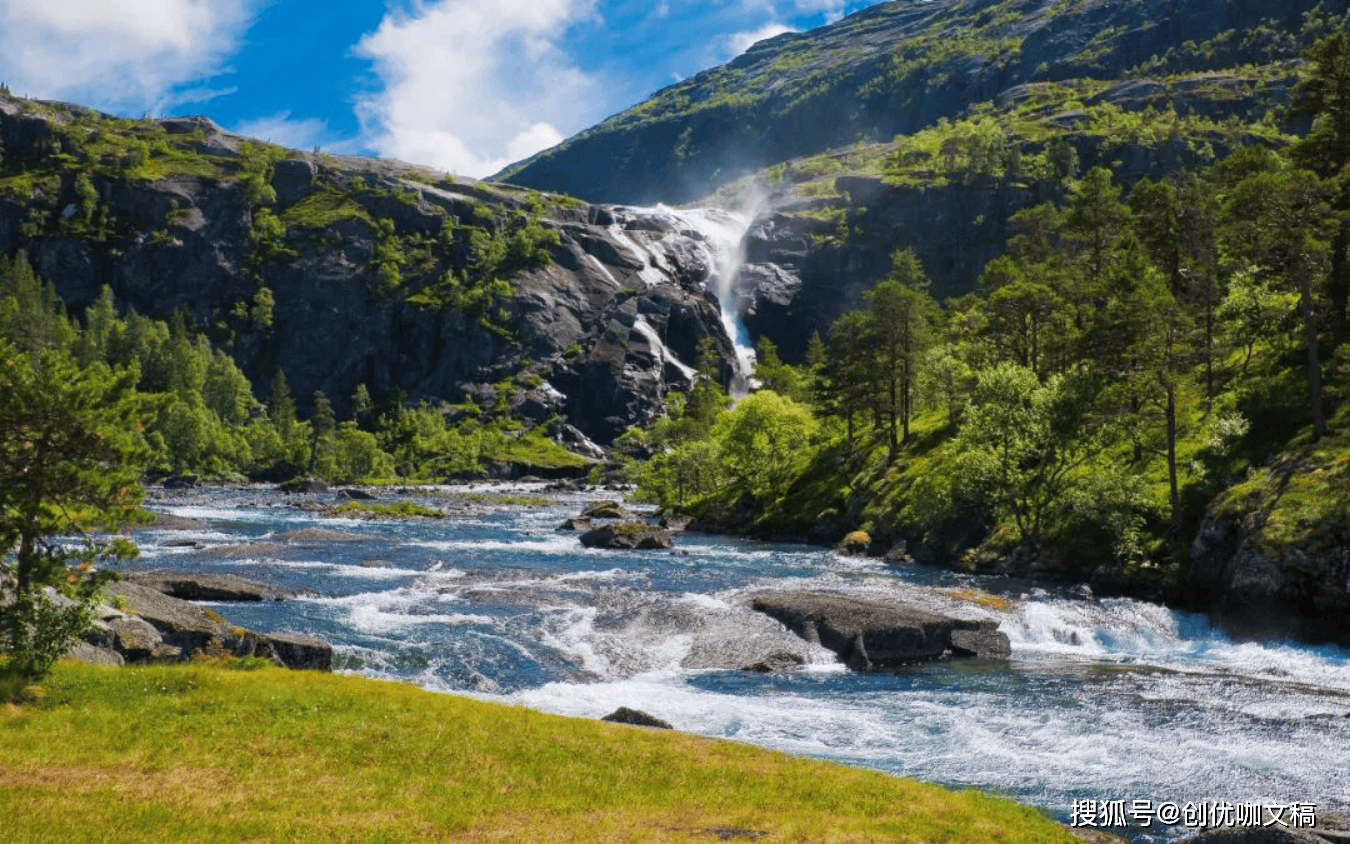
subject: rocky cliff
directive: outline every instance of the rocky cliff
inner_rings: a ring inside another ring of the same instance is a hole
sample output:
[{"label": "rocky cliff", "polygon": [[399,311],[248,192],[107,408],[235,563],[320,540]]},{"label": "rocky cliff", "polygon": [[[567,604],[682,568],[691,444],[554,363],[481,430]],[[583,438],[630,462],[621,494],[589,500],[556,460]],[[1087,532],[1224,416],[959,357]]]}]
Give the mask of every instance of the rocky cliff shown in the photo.
[{"label": "rocky cliff", "polygon": [[526,190],[494,187],[394,162],[293,152],[230,134],[203,118],[129,122],[74,106],[0,97],[0,253],[24,252],[76,313],[109,285],[120,307],[163,319],[176,311],[227,348],[262,392],[280,370],[304,405],[316,389],[325,392],[343,414],[358,384],[375,397],[511,403],[520,416],[539,420],[559,416],[598,443],[659,412],[665,391],[689,387],[704,339],[727,361],[731,346],[705,282],[715,265],[715,245],[673,215],[588,204]]},{"label": "rocky cliff", "polygon": [[1109,166],[1121,188],[1214,161],[1243,143],[1282,144],[1302,126],[1283,124],[1280,115],[1298,71],[1300,51],[1350,8],[1345,0],[1170,0],[1166,3],[1029,0],[901,0],[882,3],[818,30],[769,38],[733,61],[658,92],[649,100],[498,174],[502,180],[605,202],[687,201],[748,209],[755,218],[745,247],[749,262],[739,285],[739,303],[752,337],[769,336],[787,360],[798,361],[812,332],[824,330],[889,271],[892,251],[912,246],[941,298],[971,292],[984,266],[1005,248],[1009,216],[1030,205],[1063,196],[1066,180],[1096,165]]},{"label": "rocky cliff", "polygon": [[1192,546],[1193,565],[1187,591],[1195,605],[1211,610],[1214,618],[1233,634],[1245,638],[1292,638],[1350,646],[1350,513],[1350,460],[1333,446],[1323,445],[1288,449],[1216,497]]}]

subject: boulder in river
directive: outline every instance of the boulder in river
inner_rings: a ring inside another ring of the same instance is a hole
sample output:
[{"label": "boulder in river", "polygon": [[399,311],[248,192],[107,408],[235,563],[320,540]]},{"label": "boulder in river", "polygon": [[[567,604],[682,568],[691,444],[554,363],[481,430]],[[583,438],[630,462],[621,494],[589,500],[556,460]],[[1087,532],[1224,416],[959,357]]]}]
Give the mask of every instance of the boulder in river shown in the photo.
[{"label": "boulder in river", "polygon": [[626,707],[621,707],[614,712],[603,717],[602,721],[659,729],[673,729],[672,725],[665,721],[644,712]]},{"label": "boulder in river", "polygon": [[674,547],[673,538],[668,530],[641,522],[620,522],[591,529],[580,537],[581,544],[589,548],[602,548],[618,550],[651,550],[670,549]]},{"label": "boulder in river", "polygon": [[[333,648],[327,643],[309,636],[287,633],[260,633],[233,626],[213,610],[185,600],[174,598],[148,586],[128,581],[110,586],[113,605],[96,608],[94,625],[85,638],[89,645],[117,653],[126,663],[177,662],[203,655],[265,658],[285,667],[331,670]],[[81,652],[77,651],[71,654],[81,659]]]},{"label": "boulder in river", "polygon": [[251,602],[288,599],[296,593],[228,574],[153,571],[130,573],[128,580],[149,587],[172,597],[192,601],[230,601]]},{"label": "boulder in river", "polygon": [[[1221,828],[1209,829],[1182,840],[1181,844],[1345,844],[1350,841],[1350,814],[1335,812],[1316,812],[1314,826],[1300,828],[1296,827],[1275,825],[1255,827]],[[1262,821],[1270,820],[1268,812]]]},{"label": "boulder in river", "polygon": [[631,519],[635,516],[620,501],[609,500],[593,502],[584,508],[581,515],[586,518],[599,519]]},{"label": "boulder in river", "polygon": [[818,643],[837,654],[840,659],[856,671],[938,659],[948,656],[973,656],[981,658],[1006,658],[1011,652],[1007,636],[997,630],[995,621],[958,619],[895,603],[868,601],[832,594],[795,592],[756,596],[751,608],[773,617],[801,637]]},{"label": "boulder in river", "polygon": [[278,485],[277,490],[288,494],[303,493],[320,493],[329,491],[329,485],[321,480],[310,478],[297,478]]}]

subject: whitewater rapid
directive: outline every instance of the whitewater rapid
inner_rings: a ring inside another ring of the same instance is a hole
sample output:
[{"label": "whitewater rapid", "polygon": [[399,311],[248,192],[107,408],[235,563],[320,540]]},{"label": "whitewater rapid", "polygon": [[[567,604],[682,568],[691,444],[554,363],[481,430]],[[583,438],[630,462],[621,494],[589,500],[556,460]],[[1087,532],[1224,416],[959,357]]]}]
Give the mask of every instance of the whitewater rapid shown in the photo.
[{"label": "whitewater rapid", "polygon": [[[554,529],[587,499],[578,495],[536,508],[458,507],[445,522],[391,523],[325,519],[292,507],[272,492],[222,490],[163,500],[160,509],[208,523],[202,530],[143,533],[140,566],[226,572],[315,592],[315,596],[271,604],[216,606],[232,622],[261,629],[311,632],[331,640],[344,669],[566,715],[596,718],[624,705],[650,712],[684,730],[945,783],[1006,793],[1067,821],[1076,800],[1314,802],[1325,810],[1350,810],[1350,652],[1284,642],[1234,643],[1200,616],[1130,599],[1091,600],[1009,583],[835,555],[827,550],[694,535],[680,536],[676,553],[583,550],[575,535]],[[944,662],[873,674],[855,674],[746,606],[748,596],[761,591],[804,588],[916,604],[938,611],[995,619],[1013,644],[1010,663]],[[753,656],[794,648],[804,661],[797,671],[765,675],[740,670]],[[1159,826],[1118,830],[1137,842],[1172,841],[1192,830]],[[289,532],[316,526],[351,534],[347,541],[283,540]],[[450,499],[429,495],[424,503],[445,506]],[[194,539],[197,549],[170,545]]]}]

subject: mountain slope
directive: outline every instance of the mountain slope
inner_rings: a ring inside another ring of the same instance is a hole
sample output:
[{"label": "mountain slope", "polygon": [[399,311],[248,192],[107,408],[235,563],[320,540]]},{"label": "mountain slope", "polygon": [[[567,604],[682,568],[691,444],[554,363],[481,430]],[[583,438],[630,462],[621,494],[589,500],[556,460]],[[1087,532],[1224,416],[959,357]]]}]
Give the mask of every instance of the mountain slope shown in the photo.
[{"label": "mountain slope", "polygon": [[[1329,15],[1345,13],[1345,3],[1310,0],[1168,0],[1162,2],[1087,0],[899,0],[874,6],[821,29],[764,40],[733,61],[659,91],[648,100],[497,175],[500,180],[541,189],[565,191],[590,200],[622,203],[683,202],[701,198],[736,177],[787,159],[863,141],[887,140],[962,114],[972,104],[992,100],[1021,84],[1080,80],[1165,79],[1172,75],[1294,60],[1307,35],[1320,30]],[[1178,92],[1184,101],[1201,92]]]}]

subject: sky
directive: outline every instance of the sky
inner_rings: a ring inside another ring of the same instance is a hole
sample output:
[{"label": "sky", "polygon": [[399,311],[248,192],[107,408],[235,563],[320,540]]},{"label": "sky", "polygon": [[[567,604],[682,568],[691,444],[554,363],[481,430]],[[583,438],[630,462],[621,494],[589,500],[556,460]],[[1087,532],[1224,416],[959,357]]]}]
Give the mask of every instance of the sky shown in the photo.
[{"label": "sky", "polygon": [[639,102],[661,88],[734,58],[756,41],[781,33],[818,27],[874,3],[855,0],[291,0],[0,0],[0,80],[16,95],[73,102],[128,117],[204,114],[228,129],[297,149],[391,157],[471,177],[485,177]]}]

